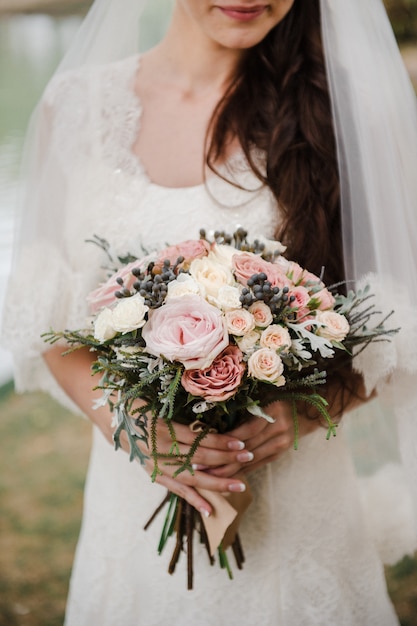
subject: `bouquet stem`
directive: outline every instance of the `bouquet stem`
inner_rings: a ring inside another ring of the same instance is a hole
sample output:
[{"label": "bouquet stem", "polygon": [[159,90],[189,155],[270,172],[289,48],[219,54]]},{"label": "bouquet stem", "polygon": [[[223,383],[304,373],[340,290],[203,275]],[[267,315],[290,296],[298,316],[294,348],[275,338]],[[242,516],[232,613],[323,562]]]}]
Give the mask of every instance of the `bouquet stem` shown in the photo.
[{"label": "bouquet stem", "polygon": [[[205,546],[209,559],[210,565],[214,565],[215,560],[211,553],[207,534],[201,514],[184,499],[169,491],[145,525],[143,530],[147,530],[168,502],[169,505],[162,531],[157,553],[161,554],[170,536],[176,533],[176,542],[168,568],[169,575],[174,573],[182,551],[186,551],[187,557],[187,589],[192,591],[194,580],[194,569],[193,565],[194,549],[194,531],[198,532],[201,543]],[[238,569],[242,570],[245,559],[239,535],[236,534],[231,545]],[[226,570],[230,579],[233,579],[231,568],[224,548],[221,543],[218,548],[219,562],[221,568]]]}]

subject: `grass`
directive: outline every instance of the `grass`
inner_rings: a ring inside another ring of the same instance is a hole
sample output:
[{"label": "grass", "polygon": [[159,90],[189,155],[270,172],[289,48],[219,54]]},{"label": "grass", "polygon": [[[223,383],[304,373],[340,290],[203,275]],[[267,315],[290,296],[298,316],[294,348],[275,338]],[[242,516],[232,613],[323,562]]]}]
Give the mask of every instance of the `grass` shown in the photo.
[{"label": "grass", "polygon": [[62,624],[69,576],[77,537],[79,532],[82,504],[82,495],[90,442],[90,426],[82,419],[73,416],[42,394],[15,395],[10,384],[0,391],[0,439],[2,443],[0,468],[0,626],[57,626]]},{"label": "grass", "polygon": [[[90,443],[90,425],[81,418],[72,415],[42,393],[36,393],[19,396],[13,393],[12,383],[0,388],[0,440],[3,444],[0,459],[0,626],[59,626],[63,623],[65,602],[73,556],[81,520],[83,487]],[[417,560],[407,558],[386,571],[390,593],[403,626],[417,626]]]}]

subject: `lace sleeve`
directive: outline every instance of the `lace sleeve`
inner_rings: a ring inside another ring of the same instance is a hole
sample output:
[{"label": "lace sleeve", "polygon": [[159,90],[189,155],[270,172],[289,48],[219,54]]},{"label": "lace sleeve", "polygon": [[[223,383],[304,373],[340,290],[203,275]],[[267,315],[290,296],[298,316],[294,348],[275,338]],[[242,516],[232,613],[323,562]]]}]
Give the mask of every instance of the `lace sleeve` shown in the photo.
[{"label": "lace sleeve", "polygon": [[45,365],[42,354],[48,347],[40,335],[52,328],[58,330],[85,323],[86,313],[84,304],[89,278],[73,264],[74,252],[69,245],[68,229],[71,219],[72,188],[77,180],[81,183],[81,173],[91,145],[89,118],[90,93],[88,75],[80,72],[62,75],[49,85],[35,114],[29,133],[29,142],[33,147],[23,166],[31,174],[26,183],[12,269],[6,294],[2,334],[2,343],[13,352],[15,367],[15,382],[17,391],[40,389],[47,391],[70,409],[76,408],[59,387]]},{"label": "lace sleeve", "polygon": [[398,329],[398,332],[386,341],[374,341],[355,357],[353,362],[355,370],[362,374],[367,392],[377,391],[381,399],[397,406],[407,406],[410,398],[414,397],[417,372],[417,311],[411,302],[407,290],[387,279],[382,280],[374,274],[369,274],[361,279],[359,289],[369,285],[376,311],[372,324],[383,322],[386,328]]}]

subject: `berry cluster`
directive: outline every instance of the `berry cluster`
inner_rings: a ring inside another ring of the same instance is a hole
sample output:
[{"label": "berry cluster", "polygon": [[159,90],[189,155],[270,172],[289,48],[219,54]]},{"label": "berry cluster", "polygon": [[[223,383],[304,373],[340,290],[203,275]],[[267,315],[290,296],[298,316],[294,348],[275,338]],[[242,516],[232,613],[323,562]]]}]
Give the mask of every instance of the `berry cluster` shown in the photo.
[{"label": "berry cluster", "polygon": [[[139,268],[135,268],[131,271],[137,280],[133,284],[133,289],[143,297],[147,306],[152,309],[158,308],[164,303],[168,289],[168,284],[177,278],[179,267],[184,261],[184,257],[178,257],[174,266],[167,258],[163,263],[162,267],[151,262],[145,272]],[[117,281],[123,288],[115,293],[116,297],[120,298],[129,297],[132,295],[131,291],[124,287],[123,280],[119,278]]]},{"label": "berry cluster", "polygon": [[[252,243],[247,241],[248,232],[240,226],[232,235],[223,231],[214,231],[213,238],[214,242],[219,245],[230,245],[241,251],[258,254],[268,261],[273,261],[275,257],[280,253],[276,252],[265,252],[265,244],[256,239]],[[204,229],[200,229],[200,238],[210,242]]]},{"label": "berry cluster", "polygon": [[254,302],[261,301],[268,305],[274,315],[282,311],[294,298],[288,296],[289,288],[285,287],[281,289],[275,286],[273,287],[268,279],[266,273],[253,274],[247,281],[247,287],[243,288],[241,293],[240,300],[244,308],[249,308]]}]

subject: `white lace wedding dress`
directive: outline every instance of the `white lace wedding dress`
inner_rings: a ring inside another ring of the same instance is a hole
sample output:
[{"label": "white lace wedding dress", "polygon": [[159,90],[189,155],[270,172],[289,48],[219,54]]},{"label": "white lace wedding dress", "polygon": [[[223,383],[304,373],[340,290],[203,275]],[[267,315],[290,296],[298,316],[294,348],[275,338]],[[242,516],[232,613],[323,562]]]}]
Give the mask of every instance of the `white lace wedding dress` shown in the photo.
[{"label": "white lace wedding dress", "polygon": [[[278,460],[250,476],[254,499],[241,524],[241,536],[247,559],[242,572],[233,567],[235,580],[230,582],[224,570],[209,565],[206,553],[196,545],[194,591],[186,591],[185,554],[181,558],[174,577],[166,572],[171,550],[158,557],[157,546],[163,515],[145,533],[142,526],[165,495],[165,489],[152,483],[139,464],[131,464],[124,452],[115,452],[98,431],[94,432],[92,453],[85,493],[84,519],[73,570],[66,621],[67,626],[233,626],[392,626],[398,623],[386,592],[383,569],[362,509],[357,481],[342,426],[333,440],[326,441],[324,429],[302,439],[299,451],[289,451]],[[17,385],[23,388],[44,388],[66,402],[38,356],[45,347],[39,337],[44,330],[81,327],[86,321],[85,296],[106,274],[97,270],[106,261],[100,248],[84,242],[95,234],[111,242],[113,251],[121,253],[160,245],[198,236],[199,228],[233,230],[239,225],[272,237],[276,221],[274,203],[268,190],[244,191],[210,177],[208,187],[165,188],[152,183],[130,149],[139,127],[140,107],[132,87],[138,61],[133,58],[98,71],[94,70],[60,77],[47,93],[48,110],[56,113],[51,140],[59,147],[62,170],[71,166],[77,184],[67,191],[68,200],[61,221],[62,242],[44,240],[27,250],[24,273],[39,279],[25,300],[9,298],[9,326],[10,343],[21,341],[22,328],[29,327],[24,339],[27,349],[18,369]],[[237,179],[252,190],[260,185],[237,158],[232,164]]]}]

